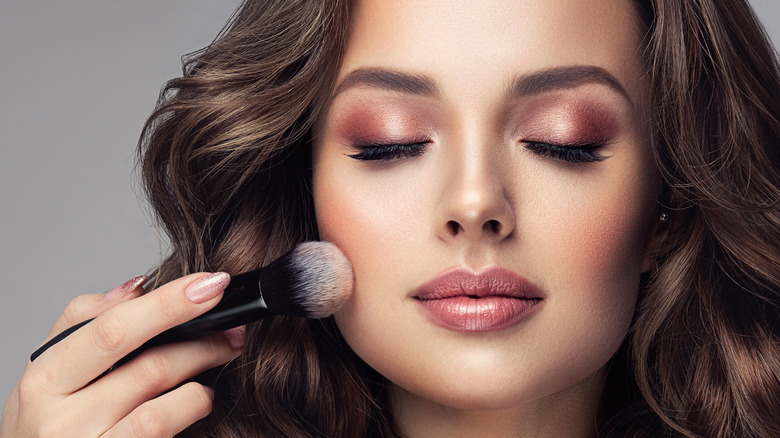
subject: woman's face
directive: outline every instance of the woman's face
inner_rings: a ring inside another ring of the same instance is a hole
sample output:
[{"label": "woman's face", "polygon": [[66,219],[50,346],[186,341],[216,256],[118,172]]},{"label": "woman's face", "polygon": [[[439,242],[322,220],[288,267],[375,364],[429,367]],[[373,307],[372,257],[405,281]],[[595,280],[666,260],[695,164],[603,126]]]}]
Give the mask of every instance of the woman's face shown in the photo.
[{"label": "woman's face", "polygon": [[655,218],[658,179],[647,140],[643,74],[638,56],[639,32],[632,6],[624,1],[535,0],[478,2],[365,0],[356,2],[352,28],[334,96],[315,137],[313,183],[317,220],[322,239],[336,243],[353,263],[355,278],[354,298],[335,316],[340,329],[354,352],[408,395],[460,409],[516,406],[600,380],[601,370],[622,342],[630,324]]}]

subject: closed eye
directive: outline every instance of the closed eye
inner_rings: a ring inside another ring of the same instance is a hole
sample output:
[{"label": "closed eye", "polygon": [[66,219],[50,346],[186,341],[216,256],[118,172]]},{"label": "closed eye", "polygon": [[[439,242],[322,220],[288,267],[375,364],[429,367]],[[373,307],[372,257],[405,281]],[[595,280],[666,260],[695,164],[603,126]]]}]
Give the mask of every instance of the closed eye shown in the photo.
[{"label": "closed eye", "polygon": [[429,143],[427,140],[423,142],[405,143],[389,143],[385,144],[377,143],[355,146],[361,150],[357,153],[347,155],[351,158],[362,161],[377,161],[384,162],[407,158],[411,158],[419,156],[423,154],[426,147]]},{"label": "closed eye", "polygon": [[605,160],[609,157],[597,153],[597,150],[604,146],[601,144],[589,144],[559,145],[541,142],[524,142],[524,147],[534,153],[540,156],[568,162],[579,163],[587,163],[600,162]]}]

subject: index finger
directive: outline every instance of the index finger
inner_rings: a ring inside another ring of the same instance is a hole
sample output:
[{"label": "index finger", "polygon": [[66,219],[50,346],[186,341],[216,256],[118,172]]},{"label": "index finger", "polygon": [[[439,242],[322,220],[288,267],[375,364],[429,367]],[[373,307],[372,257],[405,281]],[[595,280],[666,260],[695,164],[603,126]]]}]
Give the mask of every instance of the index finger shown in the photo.
[{"label": "index finger", "polygon": [[[46,391],[50,394],[66,395],[79,390],[149,339],[167,329],[189,320],[213,307],[219,300],[230,277],[224,273],[205,274],[201,273],[177,279],[139,298],[121,303],[105,312],[61,342],[51,347],[30,365],[30,371],[43,377]],[[186,296],[195,296],[194,301]]]},{"label": "index finger", "polygon": [[148,279],[146,276],[138,276],[102,294],[88,294],[80,295],[72,299],[67,305],[53,326],[46,338],[44,343],[65,330],[81,322],[94,318],[120,302],[140,296],[144,291],[143,286]]}]

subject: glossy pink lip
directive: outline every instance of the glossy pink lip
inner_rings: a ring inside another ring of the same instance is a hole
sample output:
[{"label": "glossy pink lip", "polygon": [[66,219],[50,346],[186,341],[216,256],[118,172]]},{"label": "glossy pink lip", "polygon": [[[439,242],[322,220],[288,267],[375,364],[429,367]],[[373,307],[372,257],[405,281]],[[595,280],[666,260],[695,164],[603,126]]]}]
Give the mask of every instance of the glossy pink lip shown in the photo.
[{"label": "glossy pink lip", "polygon": [[522,277],[508,270],[500,268],[490,268],[477,273],[461,267],[443,272],[421,286],[416,290],[414,297],[436,324],[451,330],[481,332],[499,330],[510,326],[531,315],[543,298],[537,287]]}]

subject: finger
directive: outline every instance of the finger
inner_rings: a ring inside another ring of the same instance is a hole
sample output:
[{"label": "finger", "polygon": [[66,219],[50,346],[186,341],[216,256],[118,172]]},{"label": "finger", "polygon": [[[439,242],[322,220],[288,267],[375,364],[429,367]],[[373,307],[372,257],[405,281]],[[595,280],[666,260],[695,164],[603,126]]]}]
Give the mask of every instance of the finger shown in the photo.
[{"label": "finger", "polygon": [[93,318],[119,303],[140,296],[143,292],[143,285],[149,278],[145,276],[138,276],[126,282],[103,294],[88,294],[77,296],[69,302],[63,312],[54,324],[51,330],[47,336],[46,341],[72,326],[83,321]]},{"label": "finger", "polygon": [[[90,412],[92,421],[102,425],[101,430],[105,430],[130,413],[137,407],[167,390],[205,371],[236,358],[242,350],[233,349],[223,334],[217,333],[201,339],[158,347],[147,351],[93,383],[83,390],[72,395],[68,402],[75,406],[81,406],[86,412]],[[96,401],[100,401],[100,406],[93,406]],[[112,403],[104,403],[108,399]]]},{"label": "finger", "polygon": [[67,395],[80,389],[100,375],[120,359],[140,346],[149,339],[167,329],[191,319],[216,305],[229,281],[229,275],[224,273],[205,274],[200,272],[173,281],[139,298],[123,302],[113,307],[47,350],[34,362],[29,365],[28,373],[34,382],[38,380],[42,391],[54,395]]},{"label": "finger", "polygon": [[230,344],[234,349],[243,349],[245,343],[245,339],[246,325],[241,326],[237,327],[224,331],[225,336]]},{"label": "finger", "polygon": [[141,405],[100,437],[105,438],[169,438],[180,432],[195,422],[209,414],[212,408],[213,393],[204,386],[194,382],[190,382],[172,391]]}]

